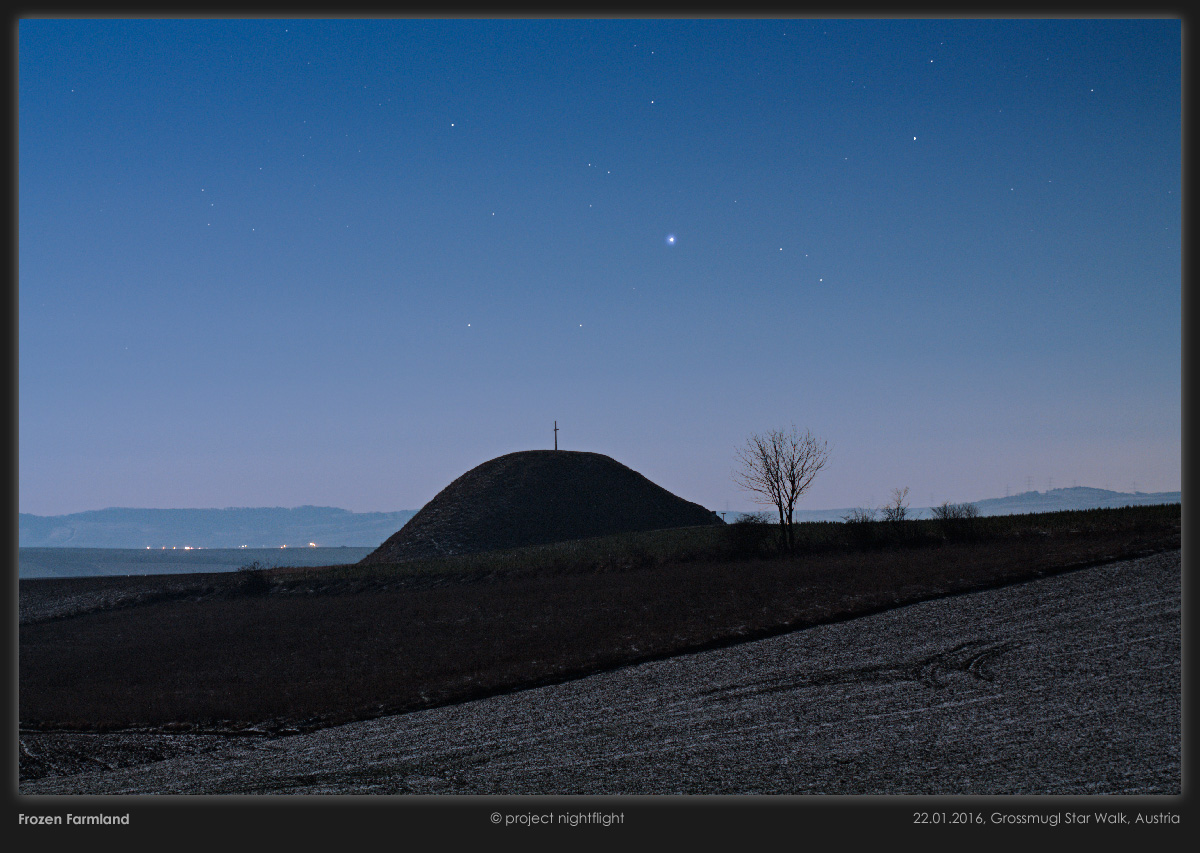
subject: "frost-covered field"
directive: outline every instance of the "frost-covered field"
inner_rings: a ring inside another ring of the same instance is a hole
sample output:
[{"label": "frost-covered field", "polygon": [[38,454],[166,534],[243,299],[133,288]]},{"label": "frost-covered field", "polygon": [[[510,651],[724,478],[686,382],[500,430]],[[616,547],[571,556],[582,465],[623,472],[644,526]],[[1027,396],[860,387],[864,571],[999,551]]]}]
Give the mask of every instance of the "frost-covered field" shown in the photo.
[{"label": "frost-covered field", "polygon": [[[1175,551],[997,589],[916,604],[875,615],[724,649],[648,663],[549,687],[277,739],[240,739],[150,763],[21,783],[21,793],[344,794],[1179,794],[1181,790],[1181,555]],[[53,734],[21,737],[28,753],[58,750]],[[127,755],[138,750],[137,735],[112,735]],[[160,756],[172,753],[159,733]]]}]

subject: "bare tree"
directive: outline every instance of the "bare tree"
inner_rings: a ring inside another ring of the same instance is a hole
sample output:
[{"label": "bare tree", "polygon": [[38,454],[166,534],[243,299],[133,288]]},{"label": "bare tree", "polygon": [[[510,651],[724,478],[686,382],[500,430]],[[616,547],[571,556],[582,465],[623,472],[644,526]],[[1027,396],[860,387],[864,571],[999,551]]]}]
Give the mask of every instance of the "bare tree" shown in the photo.
[{"label": "bare tree", "polygon": [[743,488],[755,494],[757,502],[775,507],[779,516],[785,552],[792,553],[795,545],[793,513],[797,501],[808,489],[814,477],[824,466],[828,457],[828,443],[817,438],[808,430],[801,434],[793,424],[789,431],[772,430],[763,435],[753,434],[736,454],[739,465],[732,478]]}]

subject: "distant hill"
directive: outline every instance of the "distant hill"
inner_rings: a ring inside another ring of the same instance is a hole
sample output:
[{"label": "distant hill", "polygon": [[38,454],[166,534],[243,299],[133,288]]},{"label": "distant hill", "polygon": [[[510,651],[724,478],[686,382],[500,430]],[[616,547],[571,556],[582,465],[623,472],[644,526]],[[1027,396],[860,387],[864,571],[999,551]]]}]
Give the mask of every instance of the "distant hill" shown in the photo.
[{"label": "distant hill", "polygon": [[415,511],[357,513],[333,507],[304,506],[293,508],[157,509],[113,508],[56,516],[19,515],[18,546],[26,547],[157,548],[165,546],[216,548],[307,546],[311,541],[322,547],[375,547],[413,516]]},{"label": "distant hill", "polygon": [[[1087,487],[1058,488],[1045,492],[1029,491],[1010,496],[972,501],[983,516],[1022,514],[1157,504],[1181,503],[1181,492],[1144,493],[1140,492],[1126,493]],[[841,509],[797,510],[794,517],[798,521],[840,521],[851,512],[851,507]],[[909,515],[914,518],[930,518],[931,514],[929,507],[911,507]],[[725,521],[732,522],[743,513],[728,512]]]},{"label": "distant hill", "polygon": [[1126,493],[1087,487],[1074,487],[1050,490],[1046,492],[1028,491],[1008,497],[987,499],[974,502],[982,516],[1020,514],[1158,504],[1181,503],[1181,492],[1144,493],[1140,492]]},{"label": "distant hill", "polygon": [[[112,508],[57,516],[19,515],[18,546],[23,547],[150,548],[178,546],[217,548],[307,546],[311,541],[325,547],[377,547],[418,514],[416,510],[359,513],[332,507],[305,506],[296,508],[155,509]],[[974,501],[982,515],[1001,515],[1181,502],[1181,492],[1127,493],[1084,487],[1073,487]],[[796,510],[797,521],[841,521],[850,509]],[[912,508],[912,517],[929,517],[928,508]],[[724,519],[730,523],[743,513],[727,512]]]},{"label": "distant hill", "polygon": [[551,543],[620,533],[722,523],[715,513],[675,495],[613,459],[602,454],[577,451],[540,450],[511,453],[485,462],[454,480],[373,553],[364,558],[362,563],[382,563]]}]

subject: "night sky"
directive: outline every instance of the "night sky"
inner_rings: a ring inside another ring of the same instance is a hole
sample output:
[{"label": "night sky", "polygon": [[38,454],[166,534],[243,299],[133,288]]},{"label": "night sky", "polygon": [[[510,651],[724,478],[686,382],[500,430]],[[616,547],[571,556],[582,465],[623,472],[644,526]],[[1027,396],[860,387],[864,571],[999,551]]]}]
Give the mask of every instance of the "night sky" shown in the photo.
[{"label": "night sky", "polygon": [[112,507],[337,506],[357,511],[417,509],[464,471],[506,452],[553,447],[555,419],[561,448],[605,453],[679,495],[719,511],[755,507],[729,476],[748,435],[793,424],[830,440],[830,460],[797,509],[878,505],[907,485],[913,507],[1075,485],[1156,492],[1181,488],[1181,25],[1178,20],[99,20],[19,22],[19,511],[45,515]]}]

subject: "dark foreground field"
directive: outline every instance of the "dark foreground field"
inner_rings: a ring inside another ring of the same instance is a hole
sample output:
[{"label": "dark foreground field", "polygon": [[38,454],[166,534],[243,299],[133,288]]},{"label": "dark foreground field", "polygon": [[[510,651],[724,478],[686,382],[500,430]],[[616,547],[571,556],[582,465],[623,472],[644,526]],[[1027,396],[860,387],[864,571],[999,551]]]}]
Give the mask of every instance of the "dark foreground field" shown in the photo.
[{"label": "dark foreground field", "polygon": [[[157,733],[21,733],[28,756],[92,757],[69,772],[21,781],[21,794],[585,795],[746,794],[797,795],[1153,795],[1151,814],[1176,808],[1182,788],[1181,552],[1170,551],[960,595],[946,596],[858,618],[705,651],[637,664],[566,682],[279,738]],[[804,804],[823,811],[822,796]],[[484,826],[489,805],[473,817]],[[437,818],[436,833],[445,834],[445,817]],[[794,817],[812,834],[807,817]]]},{"label": "dark foreground field", "polygon": [[[189,735],[200,750],[214,734],[281,734],[463,701],[806,627],[846,619],[956,592],[986,588],[1179,547],[1179,506],[1033,516],[975,535],[941,538],[925,528],[911,528],[920,535],[878,533],[858,543],[815,541],[798,557],[739,557],[710,547],[656,552],[651,543],[612,553],[505,561],[316,572],[208,576],[160,589],[153,578],[22,581],[19,705],[22,730],[100,732],[134,728]],[[22,779],[66,772],[61,746],[56,759],[22,755]],[[165,751],[111,757],[105,763],[138,763],[169,754]],[[96,735],[60,735],[80,739],[75,749],[88,754]]]}]

